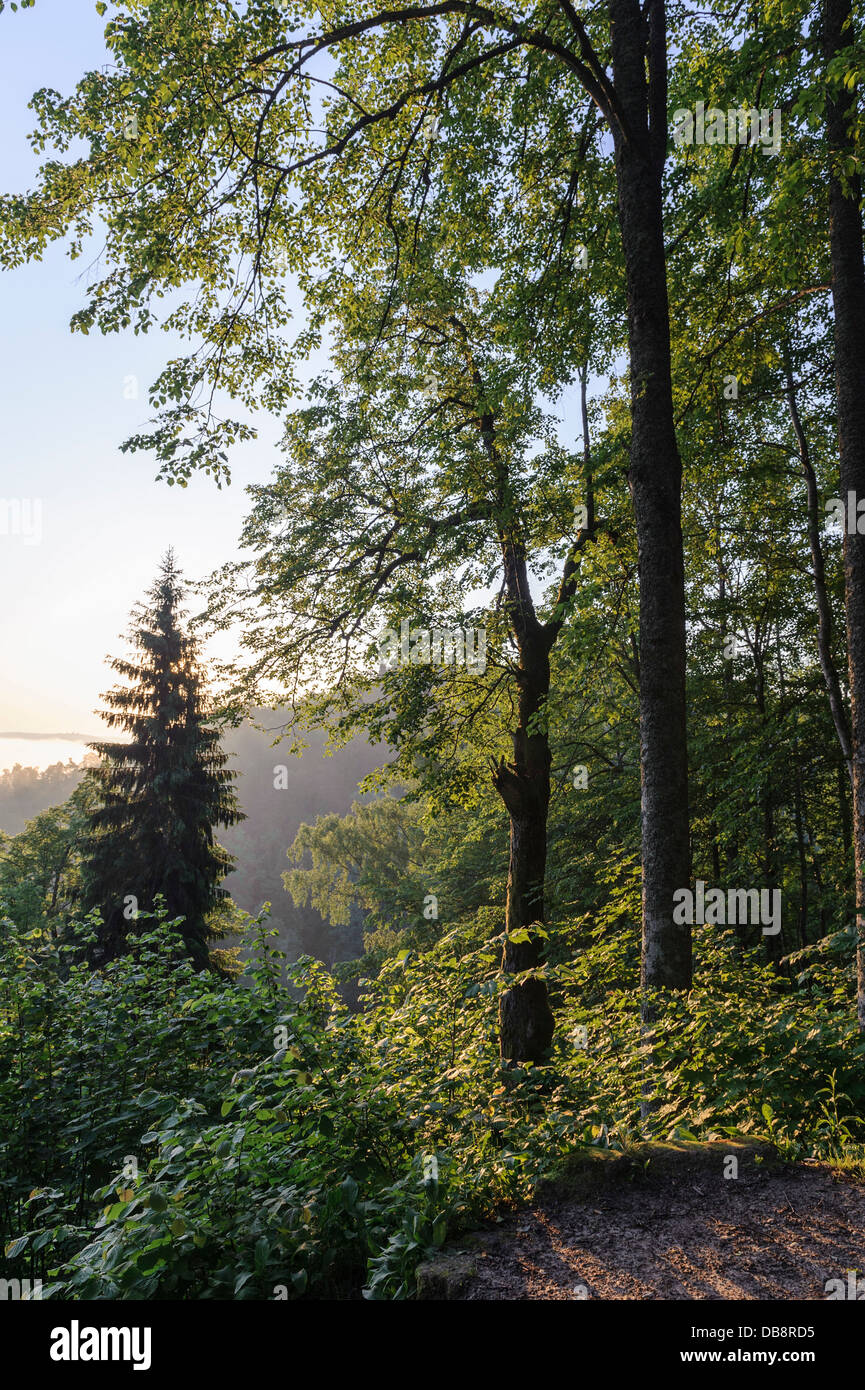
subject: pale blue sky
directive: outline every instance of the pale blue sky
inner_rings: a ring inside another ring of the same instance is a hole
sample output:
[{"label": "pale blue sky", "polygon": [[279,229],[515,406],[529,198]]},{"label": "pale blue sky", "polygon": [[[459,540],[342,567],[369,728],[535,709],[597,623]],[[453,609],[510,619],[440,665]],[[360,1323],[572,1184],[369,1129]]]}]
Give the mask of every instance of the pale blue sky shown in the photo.
[{"label": "pale blue sky", "polygon": [[[72,263],[56,243],[41,261],[0,275],[0,385],[3,431],[0,441],[0,500],[41,506],[41,517],[31,511],[29,521],[42,532],[38,545],[7,519],[8,511],[0,506],[0,731],[96,733],[99,694],[115,682],[104,658],[122,653],[129,611],[153,580],[161,554],[172,544],[188,576],[198,579],[237,554],[237,539],[248,504],[243,485],[267,479],[277,459],[278,421],[261,419],[259,440],[233,451],[231,487],[220,492],[206,477],[194,477],[185,491],[155,481],[156,465],[147,455],[120,455],[118,446],[148,420],[147,387],[180,345],[158,331],[146,337],[69,333],[69,317],[83,304],[88,256]],[[0,16],[0,190],[15,193],[32,185],[37,164],[26,138],[34,123],[27,105],[34,90],[48,86],[67,94],[84,71],[108,61],[93,0],[39,0],[34,9]],[[573,385],[564,394],[565,437],[575,440],[576,395]],[[139,399],[125,399],[125,382],[137,377]]]},{"label": "pale blue sky", "polygon": [[[31,544],[16,525],[0,511],[0,650],[0,731],[97,731],[99,694],[114,682],[103,658],[120,653],[129,611],[153,579],[161,553],[171,543],[188,574],[198,578],[233,556],[247,502],[242,485],[267,478],[275,461],[276,422],[264,420],[261,440],[234,452],[232,487],[220,491],[205,477],[193,479],[185,491],[155,482],[156,465],[146,455],[120,455],[118,445],[148,420],[147,388],[170,353],[171,340],[159,331],[146,337],[70,334],[69,317],[83,303],[82,260],[70,263],[59,243],[39,262],[0,275],[0,392],[3,428],[0,440],[0,498],[41,501],[42,543]],[[66,94],[83,71],[107,61],[93,0],[41,0],[33,10],[0,16],[0,190],[14,193],[32,184],[36,163],[26,138],[34,123],[27,104],[34,89],[48,85]],[[133,375],[139,379],[139,400],[124,400],[124,380]]]}]

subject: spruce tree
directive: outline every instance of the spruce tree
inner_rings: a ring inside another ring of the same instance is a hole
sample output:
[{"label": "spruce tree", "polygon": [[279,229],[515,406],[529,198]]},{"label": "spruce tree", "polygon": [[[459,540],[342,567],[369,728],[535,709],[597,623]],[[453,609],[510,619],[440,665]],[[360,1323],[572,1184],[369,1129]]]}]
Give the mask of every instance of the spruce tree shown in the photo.
[{"label": "spruce tree", "polygon": [[102,716],[109,726],[127,731],[129,741],[91,743],[103,762],[91,775],[98,795],[89,819],[83,854],[83,897],[86,910],[100,909],[103,921],[93,961],[101,964],[123,952],[129,933],[135,930],[136,912],[153,910],[157,894],[163,896],[170,918],[184,917],[181,930],[188,952],[198,969],[208,964],[208,914],[227,893],[219,885],[232,866],[232,857],[213,840],[214,825],[231,825],[243,818],[231,783],[237,774],[228,768],[217,730],[209,724],[207,699],[195,641],[183,625],[183,582],[172,551],[168,550],[153,588],[133,611],[129,640],[134,650],[131,659],[113,659],[111,668],[127,682],[102,695],[109,707]]}]

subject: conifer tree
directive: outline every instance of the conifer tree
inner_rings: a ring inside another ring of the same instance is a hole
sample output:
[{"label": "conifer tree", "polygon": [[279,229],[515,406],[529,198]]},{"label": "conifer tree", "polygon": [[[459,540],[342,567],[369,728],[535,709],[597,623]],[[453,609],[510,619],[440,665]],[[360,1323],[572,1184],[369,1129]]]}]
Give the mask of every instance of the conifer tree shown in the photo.
[{"label": "conifer tree", "polygon": [[129,639],[134,651],[131,659],[113,659],[111,668],[126,681],[103,696],[110,708],[102,716],[111,727],[126,730],[130,740],[90,744],[103,761],[91,775],[98,794],[89,819],[83,854],[83,897],[86,910],[100,909],[103,921],[94,960],[100,964],[122,953],[138,912],[152,911],[158,894],[163,896],[170,918],[183,917],[181,932],[192,960],[200,968],[208,964],[208,915],[227,894],[219,885],[232,866],[232,857],[213,840],[214,825],[231,825],[243,818],[231,784],[235,776],[220,746],[218,731],[208,723],[208,705],[195,641],[183,627],[183,582],[172,551],[168,550],[153,588],[133,611]]}]

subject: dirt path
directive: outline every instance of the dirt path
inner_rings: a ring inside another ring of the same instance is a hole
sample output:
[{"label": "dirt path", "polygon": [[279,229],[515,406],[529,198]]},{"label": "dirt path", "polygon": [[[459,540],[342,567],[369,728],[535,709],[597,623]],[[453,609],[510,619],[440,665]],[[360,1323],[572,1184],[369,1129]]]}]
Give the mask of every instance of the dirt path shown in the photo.
[{"label": "dirt path", "polygon": [[470,1241],[463,1278],[458,1277],[450,1292],[420,1295],[471,1300],[824,1300],[827,1280],[848,1282],[847,1271],[858,1270],[865,1294],[865,1186],[823,1167],[766,1168],[742,1162],[738,1178],[724,1178],[722,1144],[716,1152],[656,1173],[637,1171],[571,1194],[553,1192]]}]

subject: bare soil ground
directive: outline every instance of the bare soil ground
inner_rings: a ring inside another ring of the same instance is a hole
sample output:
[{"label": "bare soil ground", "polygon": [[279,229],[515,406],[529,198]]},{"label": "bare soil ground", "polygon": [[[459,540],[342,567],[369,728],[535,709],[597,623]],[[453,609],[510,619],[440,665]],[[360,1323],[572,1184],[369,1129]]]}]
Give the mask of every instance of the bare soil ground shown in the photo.
[{"label": "bare soil ground", "polygon": [[723,1147],[657,1171],[639,1169],[570,1193],[554,1190],[470,1242],[471,1278],[458,1280],[451,1293],[426,1295],[467,1300],[825,1300],[827,1280],[847,1280],[848,1270],[858,1270],[865,1291],[865,1184],[823,1166],[742,1164],[737,1179],[723,1177]]}]

